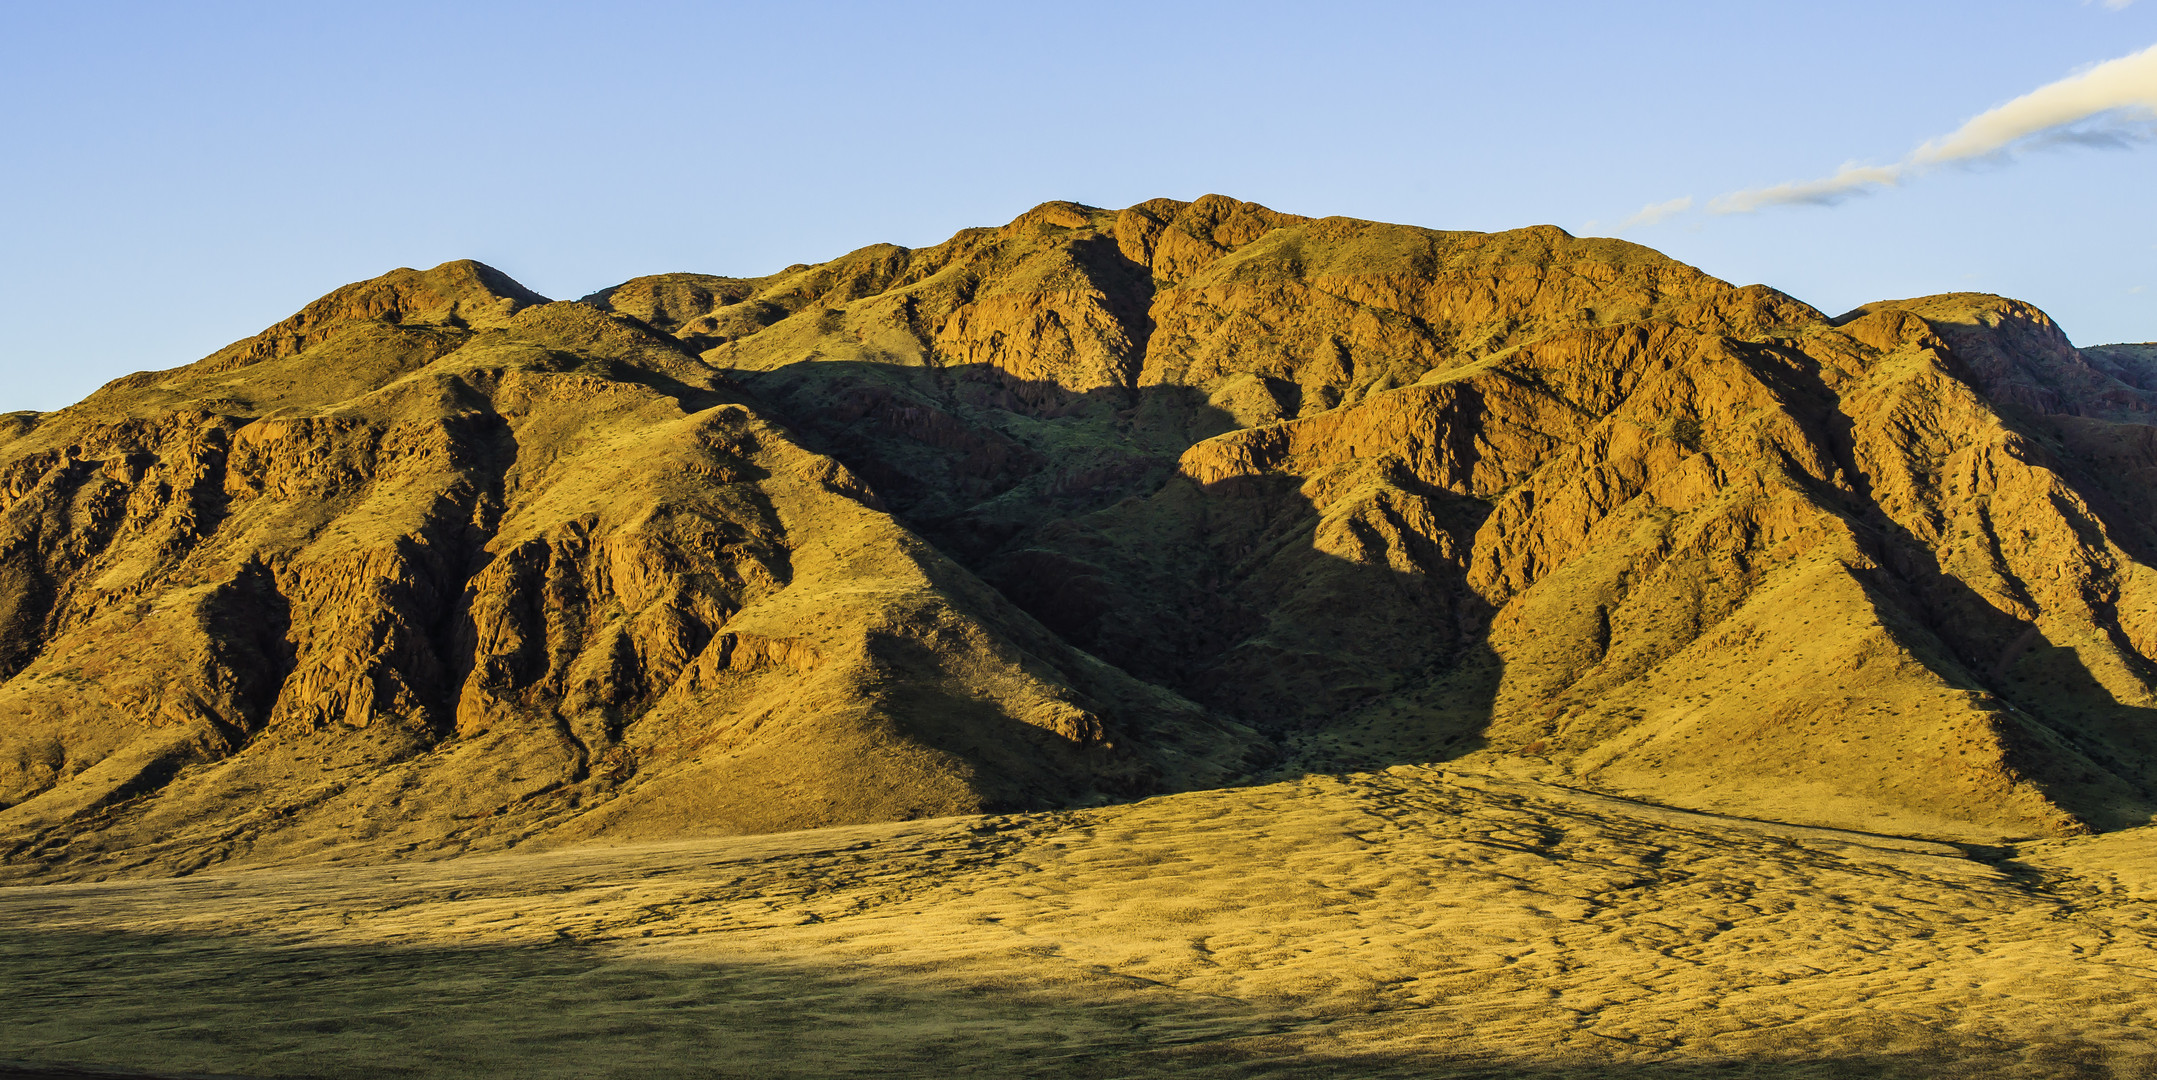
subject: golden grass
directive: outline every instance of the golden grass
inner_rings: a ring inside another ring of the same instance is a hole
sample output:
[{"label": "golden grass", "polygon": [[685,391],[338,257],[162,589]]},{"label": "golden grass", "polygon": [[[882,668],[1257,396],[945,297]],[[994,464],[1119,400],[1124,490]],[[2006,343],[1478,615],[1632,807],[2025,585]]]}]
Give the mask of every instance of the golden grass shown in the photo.
[{"label": "golden grass", "polygon": [[455,859],[0,890],[0,968],[11,991],[0,1058],[262,1076],[1803,1076],[2139,1076],[2157,1063],[2157,830],[2007,848],[1966,847],[1669,810],[1483,771],[1401,767],[1085,810],[872,825],[658,846],[523,851]]}]

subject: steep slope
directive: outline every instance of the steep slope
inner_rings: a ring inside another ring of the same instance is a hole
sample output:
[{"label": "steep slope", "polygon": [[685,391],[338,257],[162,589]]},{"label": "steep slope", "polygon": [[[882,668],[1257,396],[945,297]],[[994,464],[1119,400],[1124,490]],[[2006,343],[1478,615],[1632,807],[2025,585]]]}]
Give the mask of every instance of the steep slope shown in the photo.
[{"label": "steep slope", "polygon": [[35,418],[0,449],[5,522],[0,668],[0,821],[21,861],[178,869],[229,857],[278,858],[350,844],[377,851],[497,846],[531,835],[675,836],[1081,802],[1218,781],[1247,768],[1253,737],[1070,649],[896,523],[841,464],[802,449],[723,377],[641,324],[579,304],[546,303],[489,269],[467,262],[346,287],[271,330],[184,369],[124,378],[71,410]]}]

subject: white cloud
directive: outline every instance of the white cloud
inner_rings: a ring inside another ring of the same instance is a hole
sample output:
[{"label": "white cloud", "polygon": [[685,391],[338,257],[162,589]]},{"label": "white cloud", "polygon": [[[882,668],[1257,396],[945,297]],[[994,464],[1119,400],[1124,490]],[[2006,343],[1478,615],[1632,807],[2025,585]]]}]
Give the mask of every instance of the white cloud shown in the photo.
[{"label": "white cloud", "polygon": [[2103,6],[2110,10],[2122,10],[2128,7],[2135,0],[2103,0]]},{"label": "white cloud", "polygon": [[1899,162],[1885,165],[1847,164],[1831,176],[1733,192],[1710,201],[1708,209],[1717,214],[1746,213],[1777,205],[1830,205],[1852,196],[1899,184],[1908,177],[1946,165],[2010,157],[2021,151],[2070,144],[2120,147],[2157,139],[2157,45],[2098,65],[2042,87],[1971,119],[1953,132],[1924,142]]},{"label": "white cloud", "polygon": [[1647,205],[1618,223],[1615,231],[1622,233],[1632,228],[1653,225],[1691,208],[1695,202],[1692,196],[1686,196],[1662,202]]},{"label": "white cloud", "polygon": [[1708,205],[1709,211],[1719,214],[1752,212],[1769,205],[1833,205],[1853,195],[1877,188],[1896,185],[1908,169],[1907,165],[1871,166],[1847,163],[1829,177],[1803,181],[1792,181],[1767,187],[1743,190],[1712,199]]}]

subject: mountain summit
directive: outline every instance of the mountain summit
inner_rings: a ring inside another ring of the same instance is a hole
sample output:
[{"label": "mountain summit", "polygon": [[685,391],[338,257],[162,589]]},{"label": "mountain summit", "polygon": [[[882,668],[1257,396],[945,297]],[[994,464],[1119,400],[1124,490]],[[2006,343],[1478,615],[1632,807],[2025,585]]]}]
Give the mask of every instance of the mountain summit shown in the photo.
[{"label": "mountain summit", "polygon": [[272,328],[184,367],[123,377],[67,410],[0,415],[0,849],[14,875],[78,876],[608,838],[653,839],[1100,802],[1292,774],[1470,757],[1653,802],[1810,824],[1978,841],[2121,828],[2157,811],[2157,346],[2076,347],[2029,304],[1971,293],[1871,304],[1836,319],[1764,286],[1734,287],[1642,247],[1539,227],[1487,235],[1290,214],[1211,195],[1110,211],[1060,201],[919,251],[884,245],[758,279],[667,273],[556,303],[473,261],[344,286]]}]

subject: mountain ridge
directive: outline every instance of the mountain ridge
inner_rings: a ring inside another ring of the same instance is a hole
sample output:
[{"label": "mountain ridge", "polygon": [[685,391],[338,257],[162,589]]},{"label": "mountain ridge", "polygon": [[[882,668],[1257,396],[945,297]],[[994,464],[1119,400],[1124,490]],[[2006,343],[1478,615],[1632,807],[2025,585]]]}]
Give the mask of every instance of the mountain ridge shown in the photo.
[{"label": "mountain ridge", "polygon": [[2078,349],[2034,306],[1976,293],[1870,303],[1834,319],[1766,286],[1734,287],[1643,247],[1540,227],[1486,235],[1294,215],[1215,196],[1106,210],[1060,201],[921,250],[879,245],[760,278],[656,274],[558,303],[470,260],[353,283],[191,366],[118,378],[80,404],[0,428],[0,844],[13,877],[165,873],[224,862],[387,856],[595,838],[646,839],[1089,803],[1281,775],[1480,755],[1634,797],[1790,821],[1977,840],[2122,828],[2157,811],[2157,509],[2143,480],[2157,475],[2157,350],[2132,344]]}]

